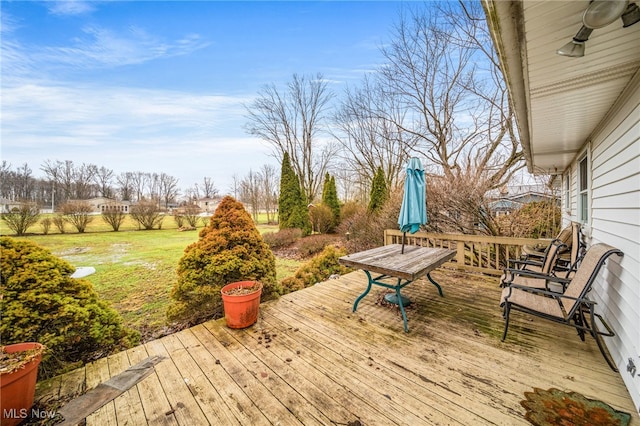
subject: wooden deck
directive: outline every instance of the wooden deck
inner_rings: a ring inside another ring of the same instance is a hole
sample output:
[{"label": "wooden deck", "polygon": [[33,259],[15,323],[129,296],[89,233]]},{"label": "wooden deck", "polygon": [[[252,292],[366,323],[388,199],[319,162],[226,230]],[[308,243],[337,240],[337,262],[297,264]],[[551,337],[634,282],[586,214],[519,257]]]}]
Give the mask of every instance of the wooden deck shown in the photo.
[{"label": "wooden deck", "polygon": [[262,305],[257,325],[245,330],[229,330],[222,321],[212,321],[106,358],[38,386],[39,406],[50,406],[65,395],[82,393],[149,356],[160,355],[168,358],[156,365],[154,373],[86,419],[86,425],[141,425],[150,424],[209,425],[280,425],[493,424],[512,425],[527,424],[520,401],[535,387],[574,391],[605,402],[633,416],[632,424],[639,425],[638,415],[619,375],[609,369],[591,337],[583,344],[572,329],[514,312],[507,342],[500,342],[503,324],[498,303],[500,290],[495,279],[440,269],[431,275],[442,285],[445,297],[440,298],[434,285],[420,279],[402,291],[415,302],[408,310],[410,333],[405,333],[398,309],[376,304],[385,289],[375,289],[360,303],[357,314],[351,312],[353,300],[365,289],[366,276],[358,271],[285,296]]}]

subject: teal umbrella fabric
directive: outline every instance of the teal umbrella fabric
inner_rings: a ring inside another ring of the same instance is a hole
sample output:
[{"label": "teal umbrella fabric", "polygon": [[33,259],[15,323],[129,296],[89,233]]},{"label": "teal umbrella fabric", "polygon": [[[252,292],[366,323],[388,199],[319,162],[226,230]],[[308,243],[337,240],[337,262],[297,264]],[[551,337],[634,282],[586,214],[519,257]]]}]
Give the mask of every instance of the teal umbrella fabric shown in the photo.
[{"label": "teal umbrella fabric", "polygon": [[[426,188],[424,169],[419,158],[411,158],[407,165],[403,200],[398,221],[400,231],[404,233],[408,232],[412,234],[418,231],[421,225],[427,223]],[[403,250],[404,248],[404,235],[403,237]]]}]

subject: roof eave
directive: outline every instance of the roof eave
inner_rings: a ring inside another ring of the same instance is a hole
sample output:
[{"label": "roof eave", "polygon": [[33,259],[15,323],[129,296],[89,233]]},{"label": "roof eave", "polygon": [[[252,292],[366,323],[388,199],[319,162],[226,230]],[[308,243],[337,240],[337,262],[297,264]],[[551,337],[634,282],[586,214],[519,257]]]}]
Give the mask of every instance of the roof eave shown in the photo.
[{"label": "roof eave", "polygon": [[533,161],[531,146],[530,118],[528,81],[525,77],[527,73],[526,48],[522,3],[518,1],[482,0],[489,30],[495,46],[509,93],[510,101],[515,112],[518,131],[528,170],[531,174],[535,172]]}]

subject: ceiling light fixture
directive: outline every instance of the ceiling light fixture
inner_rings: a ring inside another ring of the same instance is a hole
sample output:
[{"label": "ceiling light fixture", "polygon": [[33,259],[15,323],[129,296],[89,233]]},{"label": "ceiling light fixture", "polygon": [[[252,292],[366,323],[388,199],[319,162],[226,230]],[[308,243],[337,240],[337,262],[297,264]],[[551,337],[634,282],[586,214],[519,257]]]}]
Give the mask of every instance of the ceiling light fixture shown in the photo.
[{"label": "ceiling light fixture", "polygon": [[634,3],[630,3],[629,0],[592,0],[583,14],[583,25],[571,41],[556,51],[557,54],[570,57],[582,57],[585,53],[585,43],[594,29],[602,28],[614,22],[621,17],[623,21],[623,27],[628,27],[640,21],[640,8]]},{"label": "ceiling light fixture", "polygon": [[584,56],[585,50],[585,43],[588,39],[593,30],[583,25],[578,32],[569,43],[565,44],[564,46],[557,50],[557,54],[562,56],[575,57],[580,57]]},{"label": "ceiling light fixture", "polygon": [[588,6],[583,15],[583,23],[587,28],[596,29],[602,28],[616,21],[625,11],[629,2],[626,0],[594,0]]}]

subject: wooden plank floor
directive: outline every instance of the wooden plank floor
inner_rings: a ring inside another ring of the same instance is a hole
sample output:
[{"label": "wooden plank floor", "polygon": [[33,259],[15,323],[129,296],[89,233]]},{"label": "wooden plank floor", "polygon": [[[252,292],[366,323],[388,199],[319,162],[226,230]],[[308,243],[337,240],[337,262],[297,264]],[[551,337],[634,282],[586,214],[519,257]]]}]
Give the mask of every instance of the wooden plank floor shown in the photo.
[{"label": "wooden plank floor", "polygon": [[408,310],[410,333],[405,333],[398,309],[377,304],[385,289],[375,288],[361,301],[357,313],[351,312],[353,300],[365,289],[366,276],[358,271],[262,304],[258,323],[247,330],[229,330],[222,321],[212,321],[97,361],[81,369],[39,385],[38,396],[41,405],[50,406],[65,395],[82,393],[147,357],[158,354],[168,358],[155,366],[155,373],[87,418],[86,425],[139,425],[150,424],[207,425],[384,425],[527,424],[520,401],[534,388],[557,388],[601,400],[633,416],[632,424],[640,424],[636,410],[619,375],[609,369],[592,338],[582,343],[573,329],[514,312],[507,342],[500,342],[503,324],[498,303],[500,291],[497,280],[471,274],[438,270],[431,275],[443,286],[444,297],[439,297],[433,285],[421,279],[402,290],[414,303]]}]

